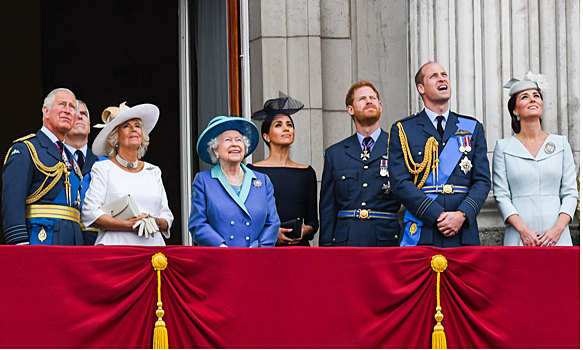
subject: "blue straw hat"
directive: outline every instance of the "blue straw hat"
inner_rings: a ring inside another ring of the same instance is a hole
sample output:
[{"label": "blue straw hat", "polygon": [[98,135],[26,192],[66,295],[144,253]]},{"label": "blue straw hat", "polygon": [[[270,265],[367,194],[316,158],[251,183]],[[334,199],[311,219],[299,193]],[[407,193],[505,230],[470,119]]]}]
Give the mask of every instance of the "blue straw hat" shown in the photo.
[{"label": "blue straw hat", "polygon": [[211,120],[206,128],[199,137],[197,144],[197,152],[200,159],[209,164],[213,164],[213,163],[208,152],[208,143],[213,139],[228,130],[234,130],[238,131],[243,135],[248,138],[251,144],[247,149],[244,157],[246,157],[252,153],[257,146],[259,139],[259,131],[254,123],[244,118],[239,117],[217,116]]}]

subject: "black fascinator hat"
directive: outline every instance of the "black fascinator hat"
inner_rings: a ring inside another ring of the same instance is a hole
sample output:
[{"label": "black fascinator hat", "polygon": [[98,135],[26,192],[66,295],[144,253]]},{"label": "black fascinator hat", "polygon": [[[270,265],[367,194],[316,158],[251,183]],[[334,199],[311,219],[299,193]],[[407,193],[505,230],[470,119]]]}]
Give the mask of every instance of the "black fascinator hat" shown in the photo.
[{"label": "black fascinator hat", "polygon": [[[288,116],[295,128],[295,126],[291,115],[296,113],[304,107],[303,103],[285,94],[280,91],[280,97],[267,100],[264,104],[264,108],[254,113],[250,118],[254,120],[263,121],[261,128],[261,136],[263,139],[263,134],[269,134],[270,128],[274,118],[276,115],[283,114]],[[270,147],[270,144],[264,138],[264,142]]]},{"label": "black fascinator hat", "polygon": [[304,107],[303,103],[288,96],[281,92],[280,93],[280,97],[274,99],[270,99],[265,102],[263,109],[256,112],[251,116],[251,119],[263,121],[269,116],[273,117],[278,114],[284,114],[289,116],[296,113]]}]

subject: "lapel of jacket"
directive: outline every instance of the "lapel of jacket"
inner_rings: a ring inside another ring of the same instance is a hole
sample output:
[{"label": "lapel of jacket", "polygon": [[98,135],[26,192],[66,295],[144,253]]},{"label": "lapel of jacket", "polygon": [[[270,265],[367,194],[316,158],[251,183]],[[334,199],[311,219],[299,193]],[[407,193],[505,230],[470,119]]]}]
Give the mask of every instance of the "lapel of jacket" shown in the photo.
[{"label": "lapel of jacket", "polygon": [[349,138],[345,141],[345,151],[347,155],[359,161],[362,161],[361,156],[361,155],[363,151],[358,141],[358,139],[356,133],[354,135]]},{"label": "lapel of jacket", "polygon": [[42,148],[46,149],[46,153],[47,153],[53,157],[58,161],[62,161],[62,157],[61,153],[58,148],[49,138],[49,137],[39,130],[36,135],[38,139],[39,143]]},{"label": "lapel of jacket", "polygon": [[87,154],[85,158],[85,161],[84,166],[82,170],[82,174],[84,175],[91,171],[92,166],[98,159],[98,157],[94,155],[90,148],[87,148]]},{"label": "lapel of jacket", "polygon": [[418,125],[420,125],[423,131],[427,134],[431,136],[435,137],[436,140],[441,140],[441,138],[438,133],[436,128],[425,112],[425,110],[423,110],[423,111],[419,113],[417,119]]},{"label": "lapel of jacket", "polygon": [[[249,218],[251,217],[245,205],[245,201],[238,195],[236,193],[225,177],[222,173],[219,163],[213,168],[211,170],[211,177],[218,179],[222,186],[233,201],[235,201],[242,210],[246,213]],[[246,181],[248,182],[247,187],[246,194],[246,198],[248,196],[251,180],[251,176],[246,171],[241,190],[242,195],[245,187]],[[253,177],[255,175],[251,172]]]},{"label": "lapel of jacket", "polygon": [[370,163],[376,160],[382,156],[384,155],[386,156],[387,147],[388,135],[385,131],[381,129],[381,133],[378,138],[376,143],[375,143],[369,159],[366,163]]},{"label": "lapel of jacket", "polygon": [[444,133],[443,140],[449,140],[449,139],[457,130],[458,129],[457,124],[459,120],[457,115],[450,111],[448,119]]}]

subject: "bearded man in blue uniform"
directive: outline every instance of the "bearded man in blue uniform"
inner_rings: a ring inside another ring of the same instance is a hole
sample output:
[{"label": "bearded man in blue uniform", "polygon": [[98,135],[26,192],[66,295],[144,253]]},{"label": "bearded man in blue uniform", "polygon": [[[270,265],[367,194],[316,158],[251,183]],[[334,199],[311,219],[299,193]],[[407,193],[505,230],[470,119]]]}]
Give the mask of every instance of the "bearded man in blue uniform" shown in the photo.
[{"label": "bearded man in blue uniform", "polygon": [[372,83],[365,81],[359,81],[350,88],[346,96],[347,112],[351,115],[356,127],[356,134],[328,148],[325,152],[325,161],[321,184],[320,205],[321,230],[319,240],[319,246],[389,247],[398,245],[400,228],[397,219],[397,215],[400,205],[388,187],[388,134],[380,128],[380,119],[382,108],[378,92]]},{"label": "bearded man in blue uniform", "polygon": [[79,207],[81,203],[80,192],[80,181],[83,177],[81,170],[71,154],[65,147],[63,142],[68,131],[72,129],[77,110],[78,104],[74,94],[69,89],[60,88],[52,91],[46,97],[42,108],[43,118],[43,126],[38,132],[16,140],[7,153],[3,167],[2,214],[5,239],[7,244],[72,245],[83,245],[84,241],[80,223]]},{"label": "bearded man in blue uniform", "polygon": [[451,95],[451,86],[445,69],[437,63],[429,62],[421,67],[415,78],[417,89],[423,100],[425,107],[423,111],[396,122],[392,127],[389,156],[390,184],[395,195],[407,209],[404,216],[401,246],[430,245],[441,247],[457,247],[467,245],[480,245],[478,228],[476,218],[491,188],[489,164],[487,157],[487,147],[482,124],[475,119],[452,112],[449,108],[449,102]]}]

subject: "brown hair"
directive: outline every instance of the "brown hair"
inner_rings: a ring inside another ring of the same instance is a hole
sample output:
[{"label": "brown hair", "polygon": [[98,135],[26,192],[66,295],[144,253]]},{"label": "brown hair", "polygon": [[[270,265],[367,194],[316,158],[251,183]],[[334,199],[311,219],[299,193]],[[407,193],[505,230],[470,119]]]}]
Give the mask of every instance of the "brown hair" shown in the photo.
[{"label": "brown hair", "polygon": [[[511,124],[513,131],[517,134],[521,132],[520,122],[516,115],[514,115],[514,110],[516,107],[516,103],[518,96],[523,91],[519,91],[521,92],[516,93],[509,98],[508,103],[508,110],[510,114],[511,118]],[[541,97],[541,100],[543,100],[543,96],[542,92],[538,89],[536,89],[539,93]],[[541,123],[542,125],[542,119],[539,119]]]},{"label": "brown hair", "polygon": [[371,88],[376,94],[378,99],[380,100],[380,98],[379,94],[377,90],[371,82],[363,80],[361,80],[351,86],[347,94],[345,100],[346,107],[351,106],[354,100],[354,91],[359,88],[367,86]]},{"label": "brown hair", "polygon": [[437,62],[429,61],[421,66],[415,76],[415,86],[419,85],[417,84],[421,84],[423,85],[424,78],[424,74],[423,69],[428,65]]}]

